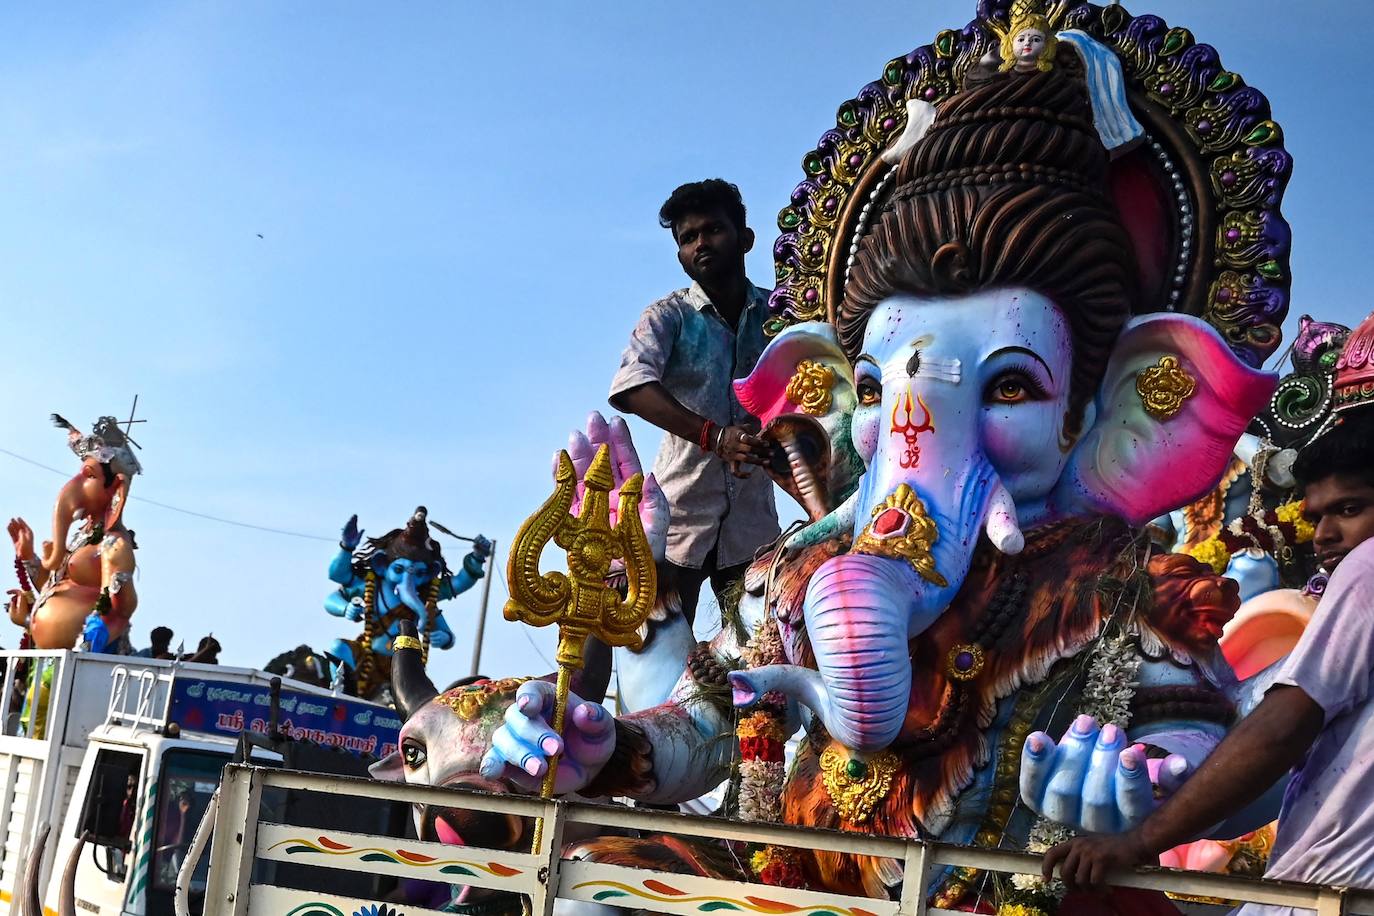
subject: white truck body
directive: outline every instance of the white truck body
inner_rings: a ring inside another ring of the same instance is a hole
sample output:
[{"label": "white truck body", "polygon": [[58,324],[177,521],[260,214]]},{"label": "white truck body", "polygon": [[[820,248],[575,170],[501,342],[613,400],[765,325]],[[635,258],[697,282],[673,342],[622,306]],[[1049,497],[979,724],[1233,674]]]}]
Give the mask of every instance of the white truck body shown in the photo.
[{"label": "white truck body", "polygon": [[[0,916],[20,913],[20,888],[44,827],[49,830],[37,872],[44,914],[57,913],[62,873],[81,837],[104,813],[104,831],[117,830],[127,838],[127,850],[111,845],[87,845],[76,862],[76,910],[103,916],[171,916],[174,876],[197,823],[236,747],[239,730],[264,731],[269,712],[262,704],[274,677],[262,671],[119,656],[63,651],[0,651],[7,673],[0,701],[0,836]],[[329,690],[283,679],[283,692],[295,705],[302,697],[319,698],[318,706],[356,711],[369,707],[388,728],[395,715],[390,709],[332,695]],[[200,721],[206,708],[186,703],[187,695],[204,695],[207,685],[220,693],[234,692],[261,715],[220,715],[218,721]],[[22,664],[49,672],[46,703],[9,674]],[[270,764],[275,755],[258,752],[253,759]]]}]

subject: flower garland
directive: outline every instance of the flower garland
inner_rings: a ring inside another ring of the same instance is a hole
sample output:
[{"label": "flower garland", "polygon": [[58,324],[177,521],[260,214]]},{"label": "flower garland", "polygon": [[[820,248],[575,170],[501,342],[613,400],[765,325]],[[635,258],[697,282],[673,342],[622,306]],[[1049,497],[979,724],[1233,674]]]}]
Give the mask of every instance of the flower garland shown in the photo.
[{"label": "flower garland", "polygon": [[1255,512],[1239,517],[1212,537],[1182,551],[1210,566],[1218,574],[1224,574],[1233,555],[1242,549],[1257,548],[1282,561],[1293,545],[1311,542],[1314,535],[1314,527],[1302,517],[1302,501],[1294,500],[1262,513]]},{"label": "flower garland", "polygon": [[[781,822],[783,785],[785,780],[784,747],[787,737],[784,733],[785,701],[778,694],[766,694],[751,714],[739,720],[736,729],[740,750],[740,818],[749,821]],[[743,652],[743,666],[747,668],[761,667],[782,662],[785,658],[780,635],[774,621],[766,617],[759,625]]]},{"label": "flower garland", "polygon": [[1133,638],[1124,632],[1103,636],[1095,650],[1082,696],[1081,714],[1091,715],[1101,724],[1114,724],[1123,729],[1129,725],[1131,703],[1138,686],[1138,671],[1142,660]]},{"label": "flower garland", "polygon": [[806,883],[799,856],[794,849],[769,845],[754,853],[750,860],[750,867],[763,883],[774,886],[804,888]]},{"label": "flower garland", "polygon": [[[1067,892],[1062,880],[1054,879],[1048,883],[1039,875],[1015,874],[1010,877],[1011,890],[1003,893],[998,905],[997,916],[1051,916]],[[1033,826],[1026,847],[1027,852],[1042,855],[1054,846],[1071,839],[1075,834],[1067,827],[1040,816]]]},{"label": "flower garland", "polygon": [[[745,821],[783,822],[783,792],[786,774],[785,763],[785,744],[788,736],[784,728],[786,713],[785,699],[775,692],[763,695],[754,712],[739,720],[736,727],[740,756],[739,816]],[[765,844],[750,857],[750,867],[761,882],[773,886],[805,888],[807,884],[799,855],[795,849]],[[744,650],[742,661],[746,669],[784,662],[785,655],[776,622],[769,616],[762,621]]]},{"label": "flower garland", "polygon": [[18,556],[15,556],[14,565],[20,586],[20,588],[26,597],[32,600],[33,596],[33,585],[25,561]]},{"label": "flower garland", "polygon": [[753,821],[782,822],[782,787],[785,776],[784,747],[786,738],[777,717],[770,710],[758,710],[741,720],[737,728],[737,735],[739,740],[741,785],[740,792],[740,811],[743,819]]}]

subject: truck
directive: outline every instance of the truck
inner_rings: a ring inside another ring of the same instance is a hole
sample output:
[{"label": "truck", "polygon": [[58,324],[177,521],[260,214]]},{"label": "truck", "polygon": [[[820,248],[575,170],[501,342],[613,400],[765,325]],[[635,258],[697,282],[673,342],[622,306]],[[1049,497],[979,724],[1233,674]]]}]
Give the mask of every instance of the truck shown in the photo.
[{"label": "truck", "polygon": [[[236,759],[267,767],[287,766],[336,775],[366,776],[367,761],[393,751],[401,722],[393,709],[257,670],[71,651],[0,650],[5,682],[0,696],[0,916],[23,913],[37,900],[41,914],[57,914],[65,878],[76,890],[68,908],[106,916],[172,916],[174,883],[196,828],[228,764]],[[378,825],[398,817],[394,812],[374,810],[342,821]],[[189,896],[197,913],[205,875],[204,867],[188,881]],[[318,811],[297,813],[323,824],[331,819]]]}]

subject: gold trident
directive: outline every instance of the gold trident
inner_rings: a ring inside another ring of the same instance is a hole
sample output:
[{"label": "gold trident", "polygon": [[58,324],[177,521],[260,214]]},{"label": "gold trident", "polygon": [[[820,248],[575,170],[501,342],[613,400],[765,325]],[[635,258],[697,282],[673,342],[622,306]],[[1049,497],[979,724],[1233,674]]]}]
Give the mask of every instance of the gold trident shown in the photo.
[{"label": "gold trident", "polygon": [[[638,630],[651,611],[656,593],[656,567],[638,513],[644,475],[636,474],[620,487],[617,524],[609,525],[609,493],[614,484],[608,445],[602,445],[586,470],[580,515],[569,514],[577,489],[576,472],[567,451],[560,452],[553,494],[521,527],[511,547],[507,568],[510,598],[503,609],[505,619],[541,627],[556,623],[559,627],[558,670],[553,728],[561,737],[572,672],[584,668],[584,642],[592,634],[606,644],[639,650],[643,642]],[[566,553],[569,573],[538,571],[541,554],[551,540]],[[614,559],[623,559],[628,586],[624,599],[604,582]],[[551,758],[540,797],[552,798],[559,757]],[[536,828],[535,850],[541,845],[542,818]]]}]

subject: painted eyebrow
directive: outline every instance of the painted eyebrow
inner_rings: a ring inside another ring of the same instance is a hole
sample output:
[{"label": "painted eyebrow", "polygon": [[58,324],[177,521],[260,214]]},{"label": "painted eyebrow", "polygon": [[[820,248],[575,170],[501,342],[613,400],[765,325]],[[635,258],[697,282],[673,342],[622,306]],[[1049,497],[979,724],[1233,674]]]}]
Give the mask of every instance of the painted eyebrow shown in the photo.
[{"label": "painted eyebrow", "polygon": [[872,365],[876,368],[881,368],[875,358],[868,354],[864,353],[855,358],[855,366],[860,362],[866,362]]},{"label": "painted eyebrow", "polygon": [[1054,376],[1052,371],[1043,358],[1032,350],[1028,348],[1017,346],[1008,346],[1000,349],[989,355],[989,359],[1005,354],[1015,353],[1029,356],[1038,362],[1045,370],[1052,382],[1054,381]]}]

